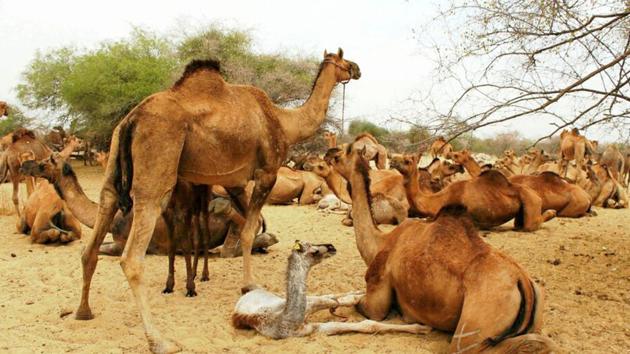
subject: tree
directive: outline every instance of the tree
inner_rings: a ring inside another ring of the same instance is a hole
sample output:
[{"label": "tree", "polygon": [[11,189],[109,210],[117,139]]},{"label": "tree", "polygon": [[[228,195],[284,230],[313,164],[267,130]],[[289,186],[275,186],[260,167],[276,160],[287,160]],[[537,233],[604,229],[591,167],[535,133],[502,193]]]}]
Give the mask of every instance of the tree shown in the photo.
[{"label": "tree", "polygon": [[24,115],[24,113],[16,107],[9,105],[8,116],[0,118],[0,137],[8,134],[18,128],[28,126],[32,120]]},{"label": "tree", "polygon": [[[626,139],[630,133],[630,116],[629,65],[626,60],[630,52],[630,6],[627,1],[591,0],[558,1],[518,0],[468,0],[450,2],[421,33],[439,32],[430,47],[435,55],[437,67],[434,81],[442,83],[446,95],[435,92],[422,102],[427,113],[433,130],[443,130],[452,126],[452,117],[465,125],[452,131],[451,138],[486,126],[524,118],[536,120],[542,117],[548,117],[554,126],[549,132],[548,137],[567,127],[585,128],[604,124],[616,129]],[[423,37],[425,44],[429,38]]]},{"label": "tree", "polygon": [[386,136],[389,132],[387,129],[379,127],[375,124],[366,120],[353,120],[348,127],[348,131],[350,134],[355,136],[364,132],[370,133],[373,136],[378,140]]}]

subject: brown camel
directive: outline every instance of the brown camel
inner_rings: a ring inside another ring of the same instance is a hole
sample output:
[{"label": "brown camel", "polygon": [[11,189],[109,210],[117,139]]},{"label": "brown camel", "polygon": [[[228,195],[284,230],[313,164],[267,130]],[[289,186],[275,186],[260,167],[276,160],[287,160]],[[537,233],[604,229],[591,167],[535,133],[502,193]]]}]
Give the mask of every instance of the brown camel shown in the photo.
[{"label": "brown camel", "polygon": [[366,148],[366,157],[370,160],[375,162],[377,168],[381,170],[386,168],[387,158],[387,149],[383,145],[379,144],[376,138],[370,134],[366,132],[356,135],[353,145],[356,149],[361,149]]},{"label": "brown camel", "polygon": [[0,101],[0,117],[7,116],[9,111],[8,105],[6,102],[2,101]]},{"label": "brown camel", "polygon": [[[399,224],[407,217],[409,208],[404,188],[402,184],[402,176],[394,171],[386,170],[371,170],[371,175],[375,182],[372,186],[373,207],[375,214],[375,218],[379,224]],[[306,170],[312,171],[324,179],[332,192],[342,201],[347,204],[351,204],[351,199],[347,190],[347,182],[344,177],[337,173],[328,160],[333,158],[334,153],[339,148],[332,148],[327,153],[325,159],[314,156],[309,157],[304,166]],[[351,213],[341,222],[347,226],[352,226]]]},{"label": "brown camel", "polygon": [[[182,77],[168,90],[151,95],[134,108],[119,124],[113,132],[109,158],[94,232],[88,241],[82,258],[84,275],[81,301],[76,314],[77,319],[85,320],[94,318],[88,302],[91,279],[96,266],[98,250],[117,210],[133,211],[133,222],[129,238],[121,259],[121,265],[131,287],[139,309],[150,348],[153,352],[168,353],[179,350],[177,345],[163,337],[154,325],[147,299],[143,275],[143,258],[157,220],[168,200],[178,179],[195,184],[222,185],[233,195],[246,210],[246,222],[241,231],[241,243],[243,250],[243,284],[245,289],[253,285],[251,250],[262,207],[275,182],[277,171],[286,158],[289,146],[312,136],[325,119],[331,93],[337,83],[360,78],[360,71],[358,65],[343,58],[341,48],[336,55],[325,53],[311,95],[300,108],[284,108],[275,106],[264,92],[253,86],[227,84],[221,75],[218,62],[195,60],[187,66]],[[254,179],[255,185],[249,204],[244,197],[244,189],[248,181]]]},{"label": "brown camel", "polygon": [[595,145],[585,137],[579,134],[579,129],[575,128],[570,131],[564,130],[560,133],[561,140],[560,144],[562,168],[562,174],[566,174],[566,169],[570,160],[575,160],[578,168],[581,169],[584,164],[586,156],[591,155],[595,152]]},{"label": "brown camel", "polygon": [[97,151],[95,155],[95,159],[99,165],[100,165],[104,168],[106,168],[109,155],[109,153],[105,151]]},{"label": "brown camel", "polygon": [[51,131],[44,136],[44,140],[52,149],[56,151],[60,151],[63,149],[65,141],[67,137],[67,134],[62,126],[54,126]]},{"label": "brown camel", "polygon": [[[23,177],[19,171],[21,165],[20,156],[25,153],[32,152],[34,160],[40,160],[49,156],[52,152],[48,147],[37,139],[33,131],[23,128],[19,128],[10,134],[11,143],[6,149],[3,154],[0,163],[0,176],[3,180],[8,176],[13,186],[13,192],[12,199],[19,220],[21,214],[19,206],[19,184]],[[32,179],[28,178],[26,180],[28,196],[34,190]]]},{"label": "brown camel", "polygon": [[447,158],[452,160],[456,163],[463,166],[466,170],[473,178],[478,177],[481,173],[481,167],[471,155],[467,149],[455,152],[455,151],[446,154]]},{"label": "brown camel", "polygon": [[329,149],[338,147],[337,146],[337,137],[336,133],[328,131],[325,131],[323,135],[323,137],[327,144],[327,148]]},{"label": "brown camel", "polygon": [[431,145],[429,149],[430,154],[433,159],[440,157],[446,158],[449,153],[453,151],[452,145],[446,142],[445,138],[442,136],[438,136]]},{"label": "brown camel", "polygon": [[541,208],[542,204],[541,198],[529,187],[511,183],[500,173],[493,170],[487,171],[468,181],[458,181],[450,184],[438,193],[428,195],[421,192],[418,183],[418,172],[417,167],[418,159],[417,155],[405,155],[401,161],[393,161],[393,167],[403,174],[406,191],[409,202],[419,214],[432,217],[436,217],[440,210],[444,207],[451,204],[461,204],[467,208],[476,224],[482,228],[489,228],[500,225],[514,218],[515,222],[515,228],[530,232],[538,229],[543,222],[549,220],[555,216],[555,210],[548,210],[543,213]]},{"label": "brown camel", "polygon": [[[267,204],[291,204],[296,197],[299,205],[306,205],[316,203],[324,195],[330,193],[325,180],[313,172],[300,170],[294,170],[284,166],[279,168],[276,181],[267,199]],[[246,189],[246,193],[250,196],[253,189],[253,183],[249,183]]]},{"label": "brown camel", "polygon": [[[369,166],[357,151],[349,149],[334,166],[350,179],[354,209],[356,242],[360,255],[368,267],[366,274],[366,295],[357,306],[357,310],[371,320],[382,320],[396,307],[407,323],[421,323],[437,329],[454,333],[449,349],[450,353],[497,353],[550,352],[556,348],[551,341],[540,334],[544,305],[543,292],[524,269],[508,256],[486,244],[478,234],[471,217],[462,206],[445,204],[443,209],[437,213],[435,221],[428,223],[410,218],[387,234],[379,230],[372,217],[370,207]],[[484,178],[483,174],[472,181],[478,181]],[[408,169],[416,171],[415,164]]]},{"label": "brown camel", "polygon": [[627,187],[630,186],[630,153],[627,153],[625,159],[624,164],[624,168],[621,183]]},{"label": "brown camel", "polygon": [[543,172],[536,175],[515,175],[508,178],[511,183],[528,186],[538,194],[542,201],[542,210],[556,210],[559,217],[570,217],[575,218],[587,215],[590,211],[591,203],[591,199],[589,195],[585,190],[578,186],[568,182],[555,173],[551,172]]},{"label": "brown camel", "polygon": [[623,187],[614,177],[609,167],[601,164],[595,165],[587,165],[588,181],[587,191],[591,196],[593,201],[592,205],[611,208],[628,208],[629,204],[628,195]]},{"label": "brown camel", "polygon": [[445,186],[452,182],[452,178],[463,178],[465,171],[461,164],[453,164],[448,161],[435,158],[425,169],[430,173],[432,185],[438,186],[437,191],[441,190]]},{"label": "brown camel", "polygon": [[621,181],[624,170],[625,159],[615,144],[609,144],[604,151],[601,156],[599,160],[599,164],[608,166],[613,178],[618,181]]}]

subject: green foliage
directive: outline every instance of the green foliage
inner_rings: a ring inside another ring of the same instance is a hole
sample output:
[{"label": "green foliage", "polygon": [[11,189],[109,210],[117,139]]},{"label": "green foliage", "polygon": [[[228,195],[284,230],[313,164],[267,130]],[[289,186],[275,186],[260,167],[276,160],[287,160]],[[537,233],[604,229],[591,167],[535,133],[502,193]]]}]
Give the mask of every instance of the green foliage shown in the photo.
[{"label": "green foliage", "polygon": [[225,77],[229,82],[254,85],[264,89],[275,103],[287,103],[308,98],[318,62],[315,58],[295,58],[277,54],[272,55],[255,53],[252,47],[252,38],[248,32],[236,30],[223,30],[216,27],[212,27],[176,41],[135,28],[129,39],[103,43],[95,50],[79,50],[68,47],[54,50],[44,54],[39,53],[23,74],[23,81],[17,88],[19,100],[28,108],[46,110],[52,113],[58,122],[70,125],[72,131],[100,142],[101,148],[108,143],[113,127],[135,106],[145,97],[169,87],[179,76],[186,64],[193,59],[215,58],[220,60]]},{"label": "green foliage", "polygon": [[382,139],[384,137],[390,133],[387,129],[379,127],[373,123],[365,120],[355,120],[350,123],[348,128],[348,132],[352,135],[356,136],[364,132],[370,133],[373,136],[378,140]]}]

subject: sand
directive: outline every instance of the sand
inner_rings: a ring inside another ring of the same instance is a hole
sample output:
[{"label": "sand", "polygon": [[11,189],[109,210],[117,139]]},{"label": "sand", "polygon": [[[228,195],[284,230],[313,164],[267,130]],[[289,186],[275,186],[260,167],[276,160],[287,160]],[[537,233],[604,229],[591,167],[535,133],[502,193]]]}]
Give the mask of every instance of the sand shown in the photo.
[{"label": "sand", "polygon": [[[0,216],[0,352],[21,353],[48,353],[67,352],[90,353],[147,353],[148,348],[133,297],[116,258],[101,256],[93,281],[91,304],[96,319],[90,321],[76,321],[73,317],[80,298],[81,276],[80,255],[85,239],[63,246],[31,244],[29,238],[15,233],[16,215]],[[514,257],[546,290],[544,333],[568,352],[597,353],[613,353],[628,352],[630,345],[630,245],[629,210],[597,209],[599,216],[579,219],[555,219],[534,233],[513,232],[508,225],[484,234],[486,241]],[[435,331],[427,335],[393,334],[374,335],[356,334],[328,337],[321,335],[276,341],[264,338],[252,331],[236,330],[230,324],[231,311],[239,296],[239,282],[241,278],[241,259],[212,259],[210,263],[210,282],[197,283],[198,297],[185,298],[183,259],[178,256],[175,292],[166,296],[161,293],[167,274],[167,259],[163,256],[146,256],[145,275],[155,322],[166,337],[176,340],[188,353],[217,352],[254,353],[271,352],[334,353],[408,352],[421,353],[446,352],[450,338],[449,334]],[[341,226],[341,215],[321,214],[312,206],[266,206],[263,211],[271,231],[282,241],[270,249],[269,255],[255,255],[256,276],[259,282],[275,293],[283,293],[286,258],[295,239],[333,243],[339,253],[313,269],[309,279],[309,294],[336,293],[363,289],[365,267],[357,251],[352,228]],[[89,196],[96,201],[102,178],[100,167],[77,167],[77,173]],[[4,184],[0,191],[2,203],[10,203],[9,185]],[[338,319],[323,311],[311,320],[330,321]],[[361,320],[360,316],[350,308],[339,312],[350,316],[350,320]],[[92,231],[84,227],[85,236]]]}]

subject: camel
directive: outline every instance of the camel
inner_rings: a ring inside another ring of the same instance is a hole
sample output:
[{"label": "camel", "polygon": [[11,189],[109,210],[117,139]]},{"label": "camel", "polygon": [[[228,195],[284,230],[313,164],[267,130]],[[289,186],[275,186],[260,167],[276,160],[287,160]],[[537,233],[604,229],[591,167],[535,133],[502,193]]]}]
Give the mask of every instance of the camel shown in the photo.
[{"label": "camel", "polygon": [[463,175],[459,178],[464,178],[465,170],[461,164],[454,164],[449,162],[445,160],[441,160],[438,158],[434,158],[434,160],[425,168],[430,174],[431,180],[431,184],[438,187],[436,192],[442,189],[446,185],[453,181],[452,180],[458,173]]},{"label": "camel", "polygon": [[[109,228],[116,211],[133,212],[131,232],[121,259],[121,264],[139,308],[150,350],[157,353],[171,353],[180,349],[177,345],[163,337],[155,326],[149,308],[143,276],[143,258],[157,219],[170,198],[176,182],[180,180],[196,184],[221,185],[237,198],[247,217],[240,234],[243,251],[243,289],[253,285],[251,250],[262,207],[275,182],[277,171],[286,158],[289,146],[304,140],[316,133],[325,118],[332,90],[337,83],[361,78],[360,70],[357,64],[343,58],[342,49],[335,54],[325,52],[311,95],[300,108],[284,108],[274,105],[264,92],[252,86],[228,84],[222,77],[219,63],[212,60],[193,60],[186,68],[181,78],[169,89],[149,96],[134,108],[118,125],[113,132],[109,158],[94,231],[88,241],[82,257],[83,273],[83,286],[80,304],[75,317],[81,321],[93,318],[89,303],[90,282],[96,266],[98,250]],[[250,201],[244,199],[244,188],[249,180],[256,181]]]},{"label": "camel", "polygon": [[621,183],[627,187],[630,186],[630,153],[627,153],[625,159],[624,164],[624,168]]},{"label": "camel", "polygon": [[64,139],[64,145],[63,149],[59,152],[59,156],[64,160],[69,160],[73,152],[79,147],[83,144],[83,141],[79,138],[73,135],[71,135]]},{"label": "camel", "polygon": [[624,165],[625,161],[623,156],[616,145],[612,144],[609,144],[602,154],[599,160],[599,164],[608,166],[613,178],[618,181],[622,181],[622,175],[624,171]]},{"label": "camel", "polygon": [[463,166],[472,178],[478,177],[481,173],[481,167],[471,155],[467,149],[459,151],[452,151],[446,155],[448,159],[452,160],[456,163]]},{"label": "camel", "polygon": [[[449,348],[450,353],[494,353],[549,352],[555,349],[553,342],[540,334],[544,304],[543,292],[522,267],[511,258],[484,242],[475,228],[473,219],[462,205],[444,204],[432,223],[410,218],[386,234],[375,225],[371,212],[369,198],[370,183],[369,166],[361,156],[361,152],[350,150],[342,155],[335,166],[342,175],[348,176],[351,186],[355,220],[354,229],[358,251],[368,268],[365,276],[367,292],[355,308],[366,317],[377,321],[385,318],[393,308],[397,308],[406,323],[421,323],[440,330],[454,333]],[[472,182],[485,178],[483,174]]]},{"label": "camel", "polygon": [[[291,204],[296,197],[298,200],[298,204],[303,205],[313,204],[320,200],[322,195],[329,194],[328,186],[323,178],[310,171],[296,170],[283,166],[278,169],[278,173],[276,181],[267,199],[267,204]],[[246,193],[250,195],[254,185],[251,182],[246,189]]]},{"label": "camel", "polygon": [[[20,156],[24,153],[32,152],[34,160],[40,160],[49,156],[52,152],[48,147],[37,139],[33,131],[23,128],[19,128],[10,134],[10,143],[5,150],[0,161],[0,176],[3,180],[8,176],[13,186],[12,200],[19,220],[21,215],[19,205],[19,184],[23,177],[20,172],[21,161]],[[34,188],[32,179],[26,178],[27,194],[30,196]]]},{"label": "camel", "polygon": [[[33,192],[26,201],[19,220],[16,226],[18,232],[30,235],[32,242],[41,244],[55,242],[67,243],[81,238],[81,226],[79,221],[74,216],[65,203],[57,194],[54,187],[46,180],[41,180],[36,184]],[[21,165],[27,164],[27,161],[33,161],[35,154],[31,151],[21,153],[20,159]],[[23,175],[27,176],[24,171],[20,171]]]},{"label": "camel", "polygon": [[63,127],[61,126],[54,126],[51,131],[44,136],[44,140],[52,149],[56,151],[60,151],[63,149],[64,145],[67,135]]},{"label": "camel", "polygon": [[329,149],[338,147],[337,146],[337,137],[336,133],[328,131],[325,131],[323,135],[323,137],[327,144],[327,148]]},{"label": "camel", "polygon": [[447,158],[448,154],[453,151],[452,145],[446,142],[445,138],[442,136],[438,136],[431,145],[429,149],[430,154],[433,159],[440,157]]},{"label": "camel", "polygon": [[559,217],[568,217],[577,218],[589,214],[591,206],[591,199],[589,195],[585,190],[578,186],[568,182],[555,173],[551,172],[543,172],[537,175],[515,175],[508,178],[511,183],[527,186],[536,192],[542,201],[542,210],[556,210]]},{"label": "camel", "polygon": [[288,260],[287,272],[286,299],[276,295],[264,289],[255,289],[242,296],[236,304],[232,317],[232,325],[238,329],[254,329],[264,336],[275,339],[307,336],[316,332],[331,335],[354,332],[367,333],[401,332],[417,334],[427,334],[432,328],[417,324],[405,324],[399,325],[382,323],[370,320],[365,320],[357,323],[337,322],[306,323],[306,318],[313,313],[326,309],[332,311],[339,307],[349,307],[357,305],[363,296],[361,292],[352,292],[338,295],[306,296],[307,287],[306,280],[308,273],[313,266],[319,264],[322,260],[332,256],[337,252],[332,244],[311,244],[307,242],[296,241]]},{"label": "camel", "polygon": [[95,155],[95,159],[99,165],[100,165],[104,168],[106,168],[109,155],[109,153],[105,151],[97,151]]},{"label": "camel", "polygon": [[404,177],[404,182],[409,202],[419,214],[435,218],[442,208],[451,204],[460,204],[466,207],[476,224],[481,228],[489,228],[500,225],[514,218],[515,222],[515,228],[527,231],[533,231],[539,228],[542,223],[551,219],[555,216],[555,210],[547,210],[541,213],[542,200],[531,188],[517,184],[510,183],[507,178],[497,171],[492,170],[484,172],[477,177],[467,181],[458,181],[450,184],[438,193],[428,195],[421,192],[418,183],[418,172],[417,167],[418,159],[417,155],[406,155],[399,161],[393,161],[393,168],[397,169]]},{"label": "camel", "polygon": [[584,164],[586,156],[591,155],[595,152],[596,145],[595,145],[585,137],[579,134],[579,129],[575,128],[570,131],[566,130],[563,130],[560,135],[561,139],[560,147],[561,153],[562,171],[565,175],[568,162],[575,159],[578,169],[581,169]]},{"label": "camel", "polygon": [[376,138],[370,134],[366,132],[356,135],[353,145],[355,148],[360,149],[366,148],[366,153],[369,160],[374,161],[376,165],[377,169],[381,170],[386,168],[387,158],[387,149],[383,145],[379,144]]},{"label": "camel", "polygon": [[6,116],[8,117],[9,108],[7,103],[3,101],[0,101],[0,117]]},{"label": "camel", "polygon": [[[409,206],[402,183],[402,177],[399,173],[389,170],[373,170],[370,172],[375,182],[372,187],[373,207],[377,222],[383,224],[398,224],[404,220],[408,214]],[[314,172],[325,180],[330,190],[343,202],[347,204],[351,204],[351,199],[347,190],[347,182],[330,164],[330,159],[339,148],[333,148],[328,151],[324,159],[317,156],[310,156],[304,166],[306,170]],[[341,222],[347,226],[352,226],[351,213]]]},{"label": "camel", "polygon": [[596,165],[587,165],[588,175],[588,186],[586,190],[591,196],[593,201],[592,205],[611,208],[628,208],[629,204],[628,196],[622,185],[615,179],[610,169],[607,165],[598,164]]}]

